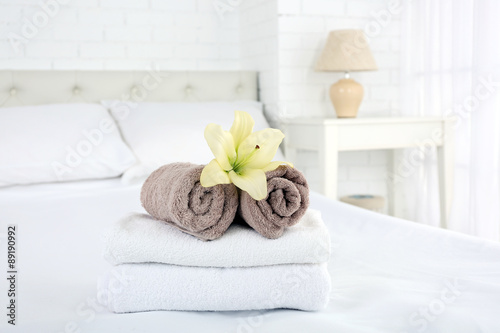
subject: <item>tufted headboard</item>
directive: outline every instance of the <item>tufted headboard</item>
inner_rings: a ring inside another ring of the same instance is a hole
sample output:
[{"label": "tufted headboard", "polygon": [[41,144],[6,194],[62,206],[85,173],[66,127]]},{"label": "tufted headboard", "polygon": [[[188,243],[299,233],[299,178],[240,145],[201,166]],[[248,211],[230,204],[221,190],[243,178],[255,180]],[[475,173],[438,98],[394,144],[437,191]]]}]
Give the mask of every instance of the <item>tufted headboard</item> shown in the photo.
[{"label": "tufted headboard", "polygon": [[258,100],[257,73],[250,71],[134,71],[17,71],[2,70],[0,74],[0,107],[57,103],[98,102],[102,100],[117,99],[137,101],[163,102],[170,101],[183,101],[190,102],[203,101]]}]

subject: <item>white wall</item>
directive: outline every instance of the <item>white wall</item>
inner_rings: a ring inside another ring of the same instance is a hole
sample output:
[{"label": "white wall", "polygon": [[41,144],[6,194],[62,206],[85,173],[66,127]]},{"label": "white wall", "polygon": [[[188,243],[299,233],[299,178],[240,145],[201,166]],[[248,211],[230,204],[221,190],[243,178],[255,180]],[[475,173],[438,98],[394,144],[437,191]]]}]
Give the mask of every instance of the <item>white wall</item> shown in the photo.
[{"label": "white wall", "polygon": [[[192,70],[229,69],[239,69],[239,25],[237,11],[221,20],[214,8],[211,0],[58,0],[67,3],[54,10],[55,0],[0,0],[0,68],[33,69],[141,69],[148,68],[153,60],[164,69]],[[16,53],[7,40],[13,33],[23,37],[23,26],[30,25],[29,22],[40,25],[38,33],[24,43],[21,51]],[[54,14],[45,26],[43,18],[48,16],[39,3],[49,4]]]},{"label": "white wall", "polygon": [[[285,116],[335,116],[334,110],[328,96],[328,87],[342,77],[341,73],[318,73],[313,70],[329,31],[337,29],[363,29],[368,37],[375,58],[379,67],[378,71],[371,72],[353,73],[353,77],[365,87],[365,97],[359,112],[359,117],[380,116],[389,116],[399,114],[399,37],[400,16],[394,13],[394,6],[383,0],[281,0],[270,1],[258,0],[247,0],[242,2],[240,9],[241,41],[241,59],[243,68],[258,69],[261,73],[261,98],[267,105],[268,117],[279,125],[279,118]],[[351,152],[341,153],[339,176],[339,195],[358,193],[372,193],[387,196],[386,174],[388,162],[388,155],[386,151],[374,151],[370,152]],[[319,188],[319,177],[316,154],[309,152],[301,152],[297,166],[305,172],[313,189]]]},{"label": "white wall", "polygon": [[[38,32],[28,40],[19,53],[15,53],[8,40],[13,33],[22,36],[22,29],[37,16],[44,15],[39,0],[0,0],[0,69],[148,69],[153,61],[163,69],[192,70],[228,70],[247,69],[260,71],[261,100],[266,104],[266,113],[274,125],[279,124],[279,118],[282,114],[307,116],[322,115],[333,116],[334,112],[327,94],[329,86],[340,78],[342,74],[313,72],[313,68],[330,30],[348,28],[366,29],[379,70],[375,72],[354,73],[352,77],[365,86],[365,98],[360,109],[359,117],[399,114],[399,15],[382,15],[389,6],[388,1],[378,0],[244,0],[238,1],[212,0],[57,0],[65,2]],[[365,152],[342,153],[340,157],[339,194],[364,193],[386,194],[387,152]],[[298,166],[306,172],[313,188],[318,188],[316,156],[305,152]],[[56,0],[43,0],[44,3],[54,3]],[[226,5],[216,9],[215,4]]]},{"label": "white wall", "polygon": [[[400,16],[391,14],[388,10],[389,2],[380,0],[278,0],[278,16],[279,62],[278,60],[279,95],[282,111],[294,116],[334,116],[335,112],[328,96],[329,86],[342,77],[343,73],[333,73],[315,72],[313,68],[325,43],[329,31],[339,29],[364,29],[379,69],[373,72],[352,73],[352,77],[364,86],[365,96],[359,111],[358,117],[383,116],[399,114],[399,50],[400,38],[399,34]],[[388,160],[386,151],[374,151],[372,152],[346,152],[340,154],[339,187],[339,195],[359,193],[369,193],[387,195],[386,174]],[[310,153],[303,153],[300,165],[307,175],[313,188],[318,188],[319,182],[316,161],[317,155]]]},{"label": "white wall", "polygon": [[265,103],[266,113],[267,118],[275,125],[277,125],[278,89],[278,54],[279,50],[278,35],[278,19],[277,12],[278,0],[247,0],[242,2],[239,8],[240,24],[240,38],[241,44],[240,49],[242,69],[255,70],[259,71],[260,100]]},{"label": "white wall", "polygon": [[373,13],[386,10],[388,5],[386,0],[351,0],[347,1],[331,0],[279,0],[279,37],[280,53],[279,58],[280,80],[280,98],[283,103],[288,102],[291,113],[304,116],[317,115],[335,116],[334,110],[327,97],[327,91],[330,85],[342,77],[343,73],[333,73],[315,72],[313,68],[323,47],[329,31],[339,29],[364,29],[379,67],[379,71],[352,73],[352,77],[363,84],[365,91],[365,98],[361,107],[359,116],[380,116],[398,113],[399,43],[399,21],[399,17],[392,15],[392,22],[376,31],[370,27],[380,26]]}]

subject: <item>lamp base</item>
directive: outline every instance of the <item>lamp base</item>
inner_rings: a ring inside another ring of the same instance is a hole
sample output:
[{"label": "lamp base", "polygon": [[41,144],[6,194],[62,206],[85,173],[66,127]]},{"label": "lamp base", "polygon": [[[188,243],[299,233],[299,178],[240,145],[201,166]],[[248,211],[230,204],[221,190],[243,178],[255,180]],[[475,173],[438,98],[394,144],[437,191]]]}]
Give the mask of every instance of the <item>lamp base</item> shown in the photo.
[{"label": "lamp base", "polygon": [[357,115],[359,107],[363,98],[364,93],[363,86],[354,80],[349,78],[344,78],[333,84],[330,88],[330,98],[332,102],[336,112],[338,118],[355,118]]}]

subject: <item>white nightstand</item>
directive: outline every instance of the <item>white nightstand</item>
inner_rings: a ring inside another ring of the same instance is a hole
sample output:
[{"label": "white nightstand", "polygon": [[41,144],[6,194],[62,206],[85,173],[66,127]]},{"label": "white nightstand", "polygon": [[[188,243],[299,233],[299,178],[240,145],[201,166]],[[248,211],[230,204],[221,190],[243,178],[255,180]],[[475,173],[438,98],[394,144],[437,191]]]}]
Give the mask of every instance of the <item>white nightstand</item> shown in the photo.
[{"label": "white nightstand", "polygon": [[[452,200],[454,160],[454,141],[453,122],[451,118],[429,117],[408,118],[404,117],[392,117],[390,118],[351,118],[347,119],[327,118],[296,118],[281,120],[286,137],[285,142],[285,152],[288,160],[295,162],[297,150],[313,150],[319,152],[319,163],[322,179],[322,194],[337,200],[337,185],[338,151],[347,151],[406,148],[419,146],[424,143],[437,145],[441,212],[441,226],[446,228]],[[395,163],[391,163],[392,170],[388,170],[388,175],[398,175]],[[394,205],[390,204],[390,213],[394,213]],[[394,185],[394,179],[388,179]],[[394,186],[390,187],[393,193]]]}]

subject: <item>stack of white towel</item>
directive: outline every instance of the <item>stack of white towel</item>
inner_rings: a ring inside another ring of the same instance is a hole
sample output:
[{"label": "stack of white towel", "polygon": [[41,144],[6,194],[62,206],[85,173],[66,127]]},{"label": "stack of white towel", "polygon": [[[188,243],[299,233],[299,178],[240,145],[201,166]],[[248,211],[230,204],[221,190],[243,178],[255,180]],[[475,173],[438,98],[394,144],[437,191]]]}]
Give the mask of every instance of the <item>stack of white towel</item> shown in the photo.
[{"label": "stack of white towel", "polygon": [[326,264],[330,254],[330,237],[318,211],[308,210],[299,223],[287,229],[281,238],[273,240],[267,239],[248,227],[234,223],[221,238],[210,242],[201,241],[147,215],[135,214],[122,219],[105,236],[105,258],[112,264],[117,265],[99,281],[98,292],[106,296],[109,309],[115,313],[160,310],[220,311],[284,308],[314,311],[324,308],[328,303],[331,283]]}]

